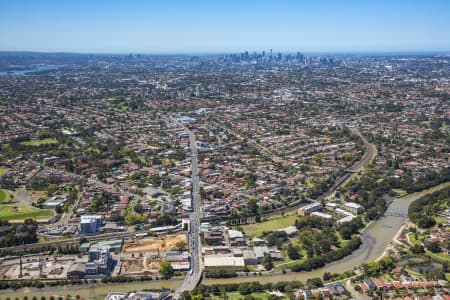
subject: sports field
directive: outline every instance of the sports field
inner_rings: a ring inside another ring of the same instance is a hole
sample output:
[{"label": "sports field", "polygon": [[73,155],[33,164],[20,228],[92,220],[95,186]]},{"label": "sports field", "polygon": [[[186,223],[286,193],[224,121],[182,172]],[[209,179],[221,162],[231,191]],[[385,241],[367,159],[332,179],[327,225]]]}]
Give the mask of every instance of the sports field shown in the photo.
[{"label": "sports field", "polygon": [[270,220],[258,223],[246,225],[242,226],[246,235],[253,237],[257,237],[261,236],[264,231],[274,231],[289,226],[294,225],[297,215],[288,215],[281,217],[275,218]]},{"label": "sports field", "polygon": [[24,141],[20,143],[21,145],[28,146],[37,146],[49,144],[56,144],[57,142],[57,140],[53,138],[48,138],[46,139],[36,140],[28,141]]},{"label": "sports field", "polygon": [[39,209],[37,208],[26,206],[20,205],[9,204],[5,205],[0,205],[0,218],[3,220],[14,221],[18,221],[30,218],[36,219],[45,218],[51,217],[53,214],[52,210]]},{"label": "sports field", "polygon": [[0,189],[0,203],[9,202],[11,199],[11,193],[9,191],[2,189]]}]

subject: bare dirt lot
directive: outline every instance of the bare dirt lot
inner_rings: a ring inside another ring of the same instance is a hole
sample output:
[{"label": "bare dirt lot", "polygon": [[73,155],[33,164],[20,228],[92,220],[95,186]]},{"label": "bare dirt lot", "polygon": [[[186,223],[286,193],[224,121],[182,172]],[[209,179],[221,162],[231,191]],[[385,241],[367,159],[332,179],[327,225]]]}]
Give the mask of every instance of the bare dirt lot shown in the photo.
[{"label": "bare dirt lot", "polygon": [[129,240],[125,241],[125,244],[123,250],[124,253],[144,253],[146,252],[151,253],[166,252],[172,250],[178,250],[181,243],[187,247],[187,234],[179,234],[165,237],[152,237],[141,239],[137,239]]},{"label": "bare dirt lot", "polygon": [[159,275],[160,266],[161,258],[156,256],[151,257],[133,258],[128,258],[122,259],[121,275]]}]

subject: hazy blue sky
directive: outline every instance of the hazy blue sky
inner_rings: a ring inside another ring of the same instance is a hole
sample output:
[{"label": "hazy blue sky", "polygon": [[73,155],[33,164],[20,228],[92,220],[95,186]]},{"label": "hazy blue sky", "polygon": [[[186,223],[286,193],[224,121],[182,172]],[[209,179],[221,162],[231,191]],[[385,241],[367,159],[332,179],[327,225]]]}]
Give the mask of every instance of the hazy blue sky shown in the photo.
[{"label": "hazy blue sky", "polygon": [[275,51],[323,51],[328,52],[357,51],[407,51],[450,50],[450,0],[435,1],[393,0],[332,0],[288,1],[278,0],[264,1],[210,0],[206,1],[138,0],[0,0],[0,50],[66,51],[81,52],[121,52],[162,53],[211,52],[258,51],[271,48]]}]

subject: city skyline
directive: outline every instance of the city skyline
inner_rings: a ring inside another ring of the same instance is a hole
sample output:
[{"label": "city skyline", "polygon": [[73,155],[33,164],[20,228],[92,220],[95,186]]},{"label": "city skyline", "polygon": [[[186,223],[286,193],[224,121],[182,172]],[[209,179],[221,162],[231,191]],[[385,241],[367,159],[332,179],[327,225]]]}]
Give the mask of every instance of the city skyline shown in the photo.
[{"label": "city skyline", "polygon": [[335,3],[331,1],[316,1],[312,3],[285,1],[274,3],[263,1],[256,3],[240,3],[236,1],[218,2],[196,1],[187,3],[182,1],[154,2],[97,1],[93,3],[86,1],[67,2],[47,1],[34,2],[21,0],[12,2],[0,1],[0,36],[2,40],[0,51],[78,52],[91,53],[154,53],[158,54],[221,53],[268,50],[272,48],[276,52],[317,52],[336,53],[349,52],[353,53],[382,52],[441,52],[450,50],[450,3],[443,1],[428,3],[417,1],[372,1],[368,2],[346,1]]}]

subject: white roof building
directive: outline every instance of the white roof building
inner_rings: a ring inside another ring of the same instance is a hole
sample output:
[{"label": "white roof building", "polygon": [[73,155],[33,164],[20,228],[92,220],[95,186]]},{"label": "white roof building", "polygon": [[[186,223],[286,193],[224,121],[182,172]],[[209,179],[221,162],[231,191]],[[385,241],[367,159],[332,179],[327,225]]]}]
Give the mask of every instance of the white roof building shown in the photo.
[{"label": "white roof building", "polygon": [[244,262],[244,258],[242,257],[225,256],[215,255],[204,256],[204,263],[205,267],[244,267],[245,263]]}]

